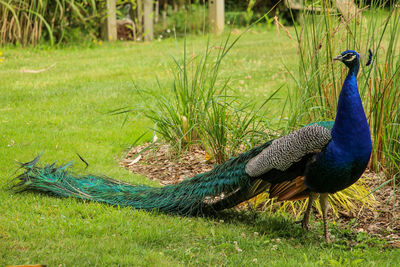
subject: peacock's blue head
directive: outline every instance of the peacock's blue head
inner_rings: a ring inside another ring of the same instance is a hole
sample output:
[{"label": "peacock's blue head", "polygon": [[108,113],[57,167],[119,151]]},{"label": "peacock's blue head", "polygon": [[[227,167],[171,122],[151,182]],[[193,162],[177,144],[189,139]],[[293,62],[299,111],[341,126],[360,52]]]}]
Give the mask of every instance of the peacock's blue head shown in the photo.
[{"label": "peacock's blue head", "polygon": [[345,51],[338,56],[334,58],[334,60],[338,60],[344,63],[347,67],[351,69],[355,67],[359,66],[360,63],[359,58],[360,58],[359,54],[355,51],[351,50],[346,50],[348,51]]},{"label": "peacock's blue head", "polygon": [[[343,62],[349,69],[354,70],[355,70],[356,68],[357,72],[360,64],[360,56],[356,51],[352,50],[349,50],[345,51],[340,55],[334,58],[333,60],[338,60]],[[369,48],[368,62],[367,60],[366,66],[370,65],[371,64],[373,55],[371,50]]]}]

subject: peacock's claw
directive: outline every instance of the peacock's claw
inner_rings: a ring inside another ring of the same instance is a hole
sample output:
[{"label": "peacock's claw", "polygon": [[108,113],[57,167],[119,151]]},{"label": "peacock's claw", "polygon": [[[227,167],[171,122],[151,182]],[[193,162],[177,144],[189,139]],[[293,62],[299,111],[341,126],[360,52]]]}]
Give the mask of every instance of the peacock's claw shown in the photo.
[{"label": "peacock's claw", "polygon": [[301,224],[302,228],[302,229],[307,230],[309,230],[310,226],[309,228],[309,223],[304,221],[304,218],[303,220],[295,221],[295,224]]},{"label": "peacock's claw", "polygon": [[301,221],[301,224],[303,229],[308,231],[309,229],[309,223],[307,222]]},{"label": "peacock's claw", "polygon": [[331,239],[330,239],[329,235],[325,235],[325,242],[327,243],[331,243]]}]

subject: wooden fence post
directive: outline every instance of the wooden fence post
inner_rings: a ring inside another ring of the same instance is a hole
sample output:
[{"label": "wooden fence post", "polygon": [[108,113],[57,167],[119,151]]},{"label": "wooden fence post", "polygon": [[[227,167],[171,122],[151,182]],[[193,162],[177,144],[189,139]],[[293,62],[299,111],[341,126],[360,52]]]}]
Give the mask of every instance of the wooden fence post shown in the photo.
[{"label": "wooden fence post", "polygon": [[167,28],[167,16],[168,4],[168,0],[164,0],[163,4],[162,19],[162,26],[164,30]]},{"label": "wooden fence post", "polygon": [[154,33],[153,30],[153,21],[154,17],[153,0],[144,0],[144,40],[147,41],[151,41],[153,38]]},{"label": "wooden fence post", "polygon": [[339,11],[347,21],[349,19],[352,17],[356,17],[359,21],[361,18],[361,12],[357,17],[358,10],[357,6],[354,2],[353,0],[336,0],[336,6]]},{"label": "wooden fence post", "polygon": [[212,26],[213,31],[217,33],[221,33],[223,31],[224,27],[224,0],[210,0],[209,3],[209,20]]},{"label": "wooden fence post", "polygon": [[107,15],[104,40],[113,41],[117,40],[117,33],[116,14],[116,0],[107,0]]},{"label": "wooden fence post", "polygon": [[142,0],[136,0],[137,6],[136,10],[137,12],[137,21],[135,21],[137,30],[137,34],[141,39],[143,32],[143,4]]}]

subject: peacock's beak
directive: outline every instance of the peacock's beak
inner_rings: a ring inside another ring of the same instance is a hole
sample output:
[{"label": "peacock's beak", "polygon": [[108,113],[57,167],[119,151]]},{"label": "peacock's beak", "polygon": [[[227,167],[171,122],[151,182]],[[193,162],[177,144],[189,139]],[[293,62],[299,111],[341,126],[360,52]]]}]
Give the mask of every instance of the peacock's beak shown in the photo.
[{"label": "peacock's beak", "polygon": [[338,56],[333,58],[333,60],[335,60],[342,61],[343,57],[344,56],[340,55]]}]

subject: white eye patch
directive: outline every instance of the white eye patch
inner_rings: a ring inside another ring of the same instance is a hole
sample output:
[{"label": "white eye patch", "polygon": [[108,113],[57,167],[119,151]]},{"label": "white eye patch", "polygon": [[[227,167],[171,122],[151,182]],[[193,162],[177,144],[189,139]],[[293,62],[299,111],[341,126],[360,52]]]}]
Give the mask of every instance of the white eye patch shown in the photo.
[{"label": "white eye patch", "polygon": [[349,62],[353,61],[356,57],[356,55],[352,55],[348,60],[346,56],[345,62],[346,61],[347,62]]}]

